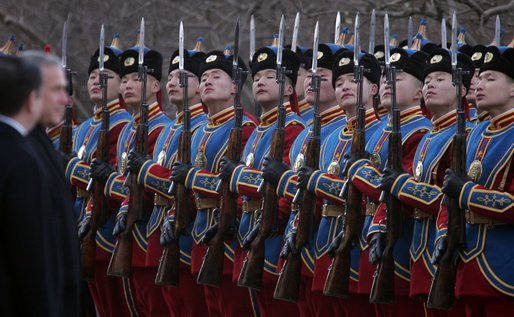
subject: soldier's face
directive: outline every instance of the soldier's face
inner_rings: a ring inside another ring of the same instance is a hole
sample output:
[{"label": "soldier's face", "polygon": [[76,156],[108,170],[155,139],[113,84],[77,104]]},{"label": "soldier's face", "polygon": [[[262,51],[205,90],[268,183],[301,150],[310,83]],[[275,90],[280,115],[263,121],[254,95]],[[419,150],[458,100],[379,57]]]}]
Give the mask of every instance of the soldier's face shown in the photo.
[{"label": "soldier's face", "polygon": [[[138,73],[131,73],[122,77],[120,87],[120,92],[122,96],[126,103],[132,106],[139,106],[141,103],[141,88],[142,82],[140,82],[138,77]],[[160,83],[153,76],[149,75],[147,78],[146,94],[147,98],[146,103],[150,100],[155,98],[155,94],[159,91],[160,87]]]},{"label": "soldier's face", "polygon": [[[396,98],[397,104],[399,108],[403,108],[411,106],[414,104],[419,104],[422,94],[422,87],[421,83],[418,79],[411,75],[405,72],[401,72],[396,75]],[[381,80],[380,93],[380,99],[381,105],[388,109],[390,109],[392,105],[392,93],[391,86],[387,84],[386,76],[382,76]]]},{"label": "soldier's face", "polygon": [[[338,77],[335,84],[335,93],[337,101],[340,106],[347,111],[352,112],[355,107],[357,103],[357,95],[358,93],[357,84],[354,80],[354,73],[348,73]],[[365,77],[363,80],[363,89],[362,102],[365,106],[372,102],[373,95],[377,92],[377,87],[373,84]]]},{"label": "soldier's face", "polygon": [[[87,86],[90,98],[94,103],[99,105],[102,101],[102,90],[100,87],[100,74],[99,69],[95,69],[90,74],[87,82]],[[109,69],[104,70],[108,77],[107,82],[107,100],[108,102],[118,97],[120,92],[120,78],[118,74],[113,71]]]},{"label": "soldier's face", "polygon": [[[267,69],[257,72],[253,78],[252,90],[254,98],[261,106],[266,111],[276,106],[279,101],[279,86],[276,80],[276,70]],[[292,86],[286,78],[286,80],[284,95],[288,97],[292,92]]]},{"label": "soldier's face", "polygon": [[501,113],[501,111],[495,111],[495,108],[503,109],[507,104],[509,108],[512,101],[511,101],[514,97],[514,81],[502,72],[489,70],[481,73],[479,77],[479,81],[477,85],[476,94],[476,102],[479,109],[483,111],[487,111],[493,115]]},{"label": "soldier's face", "polygon": [[475,71],[474,75],[472,78],[470,88],[466,96],[467,100],[474,103],[476,102],[475,93],[479,79],[479,69],[478,67]]},{"label": "soldier's face", "polygon": [[444,113],[444,110],[452,110],[456,103],[456,97],[455,88],[452,83],[452,75],[446,72],[437,71],[428,74],[425,78],[423,89],[423,95],[426,106],[431,111],[437,113]]},{"label": "soldier's face", "polygon": [[[332,86],[332,71],[324,68],[318,68],[317,73],[321,76],[320,95],[320,104],[328,103],[336,99],[334,89]],[[315,93],[311,90],[312,74],[312,70],[308,70],[304,81],[305,99],[310,105],[314,104],[315,100]]]},{"label": "soldier's face", "polygon": [[42,115],[40,123],[46,127],[51,127],[56,125],[62,121],[64,115],[65,107],[69,97],[66,90],[66,79],[63,71],[60,66],[43,66],[42,71],[43,82],[41,91],[42,95],[42,100],[43,106]]},{"label": "soldier's face", "polygon": [[297,80],[295,87],[295,90],[300,101],[305,95],[304,83],[306,76],[307,78],[307,70],[302,66],[301,65],[298,71]]},{"label": "soldier's face", "polygon": [[[166,87],[170,103],[175,104],[183,104],[183,90],[180,84],[180,69],[176,69],[169,73]],[[188,98],[191,98],[198,94],[199,94],[199,81],[196,75],[188,71],[184,71],[188,74]]]},{"label": "soldier's face", "polygon": [[219,69],[211,69],[204,72],[201,77],[200,88],[200,93],[201,99],[208,107],[210,102],[228,102],[233,99],[233,95],[235,94],[235,87],[230,76],[225,72]]}]

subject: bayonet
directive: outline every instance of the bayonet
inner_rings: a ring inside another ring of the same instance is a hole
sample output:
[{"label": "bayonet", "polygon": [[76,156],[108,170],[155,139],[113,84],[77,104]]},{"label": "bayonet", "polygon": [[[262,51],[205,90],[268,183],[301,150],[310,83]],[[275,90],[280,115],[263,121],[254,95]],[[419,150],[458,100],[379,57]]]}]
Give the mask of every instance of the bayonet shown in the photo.
[{"label": "bayonet", "polygon": [[103,72],[104,70],[104,66],[105,46],[105,37],[104,26],[102,23],[101,27],[99,43],[99,68],[100,72]]},{"label": "bayonet", "polygon": [[295,52],[297,51],[297,46],[298,36],[300,24],[300,14],[301,13],[297,12],[295,19],[293,31],[292,42],[291,46],[291,50]]},{"label": "bayonet", "polygon": [[457,66],[457,52],[458,48],[457,41],[457,27],[458,27],[457,23],[457,19],[455,11],[453,13],[452,19],[451,40],[451,59],[452,69],[455,70]]},{"label": "bayonet", "polygon": [[339,10],[337,13],[335,24],[334,42],[335,43],[337,43],[338,40],[341,32],[341,18]]},{"label": "bayonet", "polygon": [[[373,53],[375,45],[375,38],[376,20],[376,16],[375,9],[372,10],[370,25],[370,32],[369,47],[368,51],[369,53]],[[384,42],[385,46],[386,45],[388,44],[385,44],[390,42]]]},{"label": "bayonet", "polygon": [[65,71],[67,68],[67,37],[68,29],[67,27],[68,23],[67,24],[68,21],[66,20],[63,25],[62,42],[61,41],[62,47],[61,46],[62,52],[61,56],[62,66]]},{"label": "bayonet", "polygon": [[252,59],[255,52],[255,44],[256,40],[255,36],[255,25],[254,16],[252,13],[250,23],[250,48],[249,53],[250,57],[249,59],[251,63],[252,61]]},{"label": "bayonet", "polygon": [[313,49],[312,63],[311,70],[313,74],[313,75],[317,73],[317,60],[319,41],[319,23],[317,20],[314,34],[313,47],[312,51]]},{"label": "bayonet", "polygon": [[233,51],[233,58],[232,62],[233,70],[237,69],[238,68],[239,48],[239,36],[240,24],[240,20],[238,16],[236,27],[235,30],[234,46]]},{"label": "bayonet", "polygon": [[412,16],[409,16],[408,25],[407,43],[407,46],[409,49],[412,48],[413,40],[413,25]]},{"label": "bayonet", "polygon": [[282,62],[283,49],[284,37],[284,15],[282,15],[281,18],[279,28],[278,43],[277,54],[277,58],[276,62],[277,66],[277,69],[281,68]]},{"label": "bayonet", "polygon": [[180,71],[184,71],[184,34],[183,23],[181,20],[179,30],[179,69]]},{"label": "bayonet", "polygon": [[141,19],[141,23],[139,33],[139,45],[138,64],[141,68],[142,67],[144,60],[145,37],[145,32],[144,17]]},{"label": "bayonet", "polygon": [[[447,37],[446,22],[445,18],[442,18],[441,23],[441,47],[444,49],[448,50],[447,43]],[[453,35],[453,25],[452,27],[452,37]],[[452,39],[452,46],[453,44],[453,37]]]},{"label": "bayonet", "polygon": [[501,27],[500,16],[498,15],[496,16],[495,29],[495,44],[496,46],[500,46],[501,44]]},{"label": "bayonet", "polygon": [[359,67],[359,61],[360,43],[359,24],[359,13],[357,13],[355,18],[354,29],[354,58],[353,56],[354,61],[354,65],[356,69]]},{"label": "bayonet", "polygon": [[388,69],[390,65],[390,48],[389,44],[390,40],[389,38],[390,34],[390,30],[388,14],[386,12],[384,19],[384,49],[385,61],[386,69]]}]

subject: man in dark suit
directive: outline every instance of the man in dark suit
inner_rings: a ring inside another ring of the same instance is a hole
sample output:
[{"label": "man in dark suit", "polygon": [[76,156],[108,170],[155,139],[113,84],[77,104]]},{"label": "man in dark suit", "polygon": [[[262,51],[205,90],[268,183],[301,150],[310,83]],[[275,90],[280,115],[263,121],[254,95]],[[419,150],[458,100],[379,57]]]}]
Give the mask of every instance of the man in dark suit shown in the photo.
[{"label": "man in dark suit", "polygon": [[2,56],[0,60],[0,149],[0,217],[2,226],[0,233],[0,316],[56,316],[53,296],[49,288],[51,262],[49,257],[51,246],[48,239],[49,229],[45,224],[47,216],[41,209],[41,203],[48,192],[48,187],[44,186],[44,176],[40,173],[41,167],[36,154],[27,136],[41,117],[42,105],[40,94],[41,74],[37,66],[16,57]]},{"label": "man in dark suit", "polygon": [[52,278],[49,282],[50,290],[56,301],[57,316],[80,316],[80,291],[81,287],[79,247],[70,189],[64,178],[64,168],[62,159],[58,152],[53,148],[52,144],[45,131],[46,128],[52,127],[61,122],[68,97],[66,89],[66,79],[60,61],[55,56],[33,51],[23,53],[22,58],[39,66],[42,76],[41,96],[43,109],[41,118],[33,131],[29,134],[29,139],[37,154],[39,161],[44,167],[41,171],[44,178],[45,187],[50,189],[48,195],[44,195],[40,210],[45,213],[45,222],[50,229],[48,238],[51,246],[46,258],[52,263],[48,273]]}]

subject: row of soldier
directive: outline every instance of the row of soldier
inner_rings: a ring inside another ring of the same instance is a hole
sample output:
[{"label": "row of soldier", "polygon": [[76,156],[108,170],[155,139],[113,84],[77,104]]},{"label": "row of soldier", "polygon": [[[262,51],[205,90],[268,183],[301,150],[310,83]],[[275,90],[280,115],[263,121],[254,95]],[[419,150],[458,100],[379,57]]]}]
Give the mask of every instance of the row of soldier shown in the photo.
[{"label": "row of soldier", "polygon": [[[411,315],[506,316],[514,305],[514,279],[508,268],[514,256],[507,246],[513,233],[511,212],[514,208],[513,154],[514,104],[514,48],[502,46],[469,46],[460,38],[457,54],[426,39],[424,22],[411,45],[377,49],[374,55],[361,51],[359,43],[316,43],[311,50],[293,44],[292,49],[283,48],[283,27],[277,43],[256,50],[247,69],[239,54],[221,51],[202,52],[200,43],[192,50],[175,51],[170,58],[166,88],[169,100],[177,109],[176,119],[170,120],[161,109],[162,54],[141,44],[123,52],[114,45],[99,49],[90,57],[88,91],[95,105],[94,116],[75,128],[72,153],[63,153],[66,163],[66,178],[76,189],[75,207],[79,237],[84,242],[92,231],[96,244],[94,271],[88,285],[100,316],[329,316],[333,315],[396,316]],[[443,199],[455,202],[466,222],[459,254],[452,254],[456,280],[450,296],[454,301],[443,311],[427,303],[436,271],[455,239],[448,224],[455,212]],[[179,277],[174,286],[162,286],[163,260],[172,245],[179,246]],[[240,109],[240,94],[247,72],[251,74],[253,98],[263,112],[258,120]],[[377,268],[384,266],[387,254],[393,262],[392,300],[378,296]],[[122,236],[131,238],[130,270],[115,270],[115,254]],[[99,226],[90,181],[95,188],[100,187],[109,213]],[[102,120],[108,112],[108,161],[99,159]],[[213,277],[214,251],[220,242],[224,252],[219,279]],[[135,203],[134,182],[145,188],[138,201],[142,214],[135,222],[130,210]],[[193,206],[191,219],[177,231],[179,213],[184,204]],[[137,147],[139,130],[143,124],[148,128],[147,146],[143,154]],[[457,152],[458,124],[467,132],[467,147]],[[400,135],[400,154],[394,159],[390,153],[392,135]],[[339,257],[348,263],[345,275],[332,277]],[[458,152],[467,165],[467,177],[454,170]],[[189,156],[179,153],[187,139],[180,139],[181,134],[191,132]],[[296,279],[285,279],[295,258],[300,260]],[[392,218],[400,219],[400,232],[391,239]],[[229,196],[236,197],[236,214],[229,218]],[[469,118],[464,126],[458,119],[464,109]],[[232,133],[239,128],[239,141],[234,148]],[[179,201],[179,187],[190,195]],[[383,68],[396,70],[393,81]],[[394,109],[398,115],[399,131],[395,131]],[[399,162],[400,168],[391,168],[392,160]],[[398,210],[390,210],[394,200]]]}]

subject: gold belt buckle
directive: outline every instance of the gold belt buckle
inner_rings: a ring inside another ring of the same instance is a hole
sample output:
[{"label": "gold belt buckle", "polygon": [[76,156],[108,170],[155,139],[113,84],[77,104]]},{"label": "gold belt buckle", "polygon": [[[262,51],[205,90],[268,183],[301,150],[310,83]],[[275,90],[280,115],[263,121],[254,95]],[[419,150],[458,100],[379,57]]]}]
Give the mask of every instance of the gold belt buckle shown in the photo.
[{"label": "gold belt buckle", "polygon": [[431,216],[431,215],[420,210],[416,208],[415,210],[414,208],[414,217],[415,219],[419,219],[430,218]]},{"label": "gold belt buckle", "polygon": [[366,216],[374,216],[376,212],[378,205],[372,202],[368,203],[366,203]]},{"label": "gold belt buckle", "polygon": [[77,197],[80,198],[85,198],[89,197],[89,193],[85,190],[78,188],[77,191]]}]

